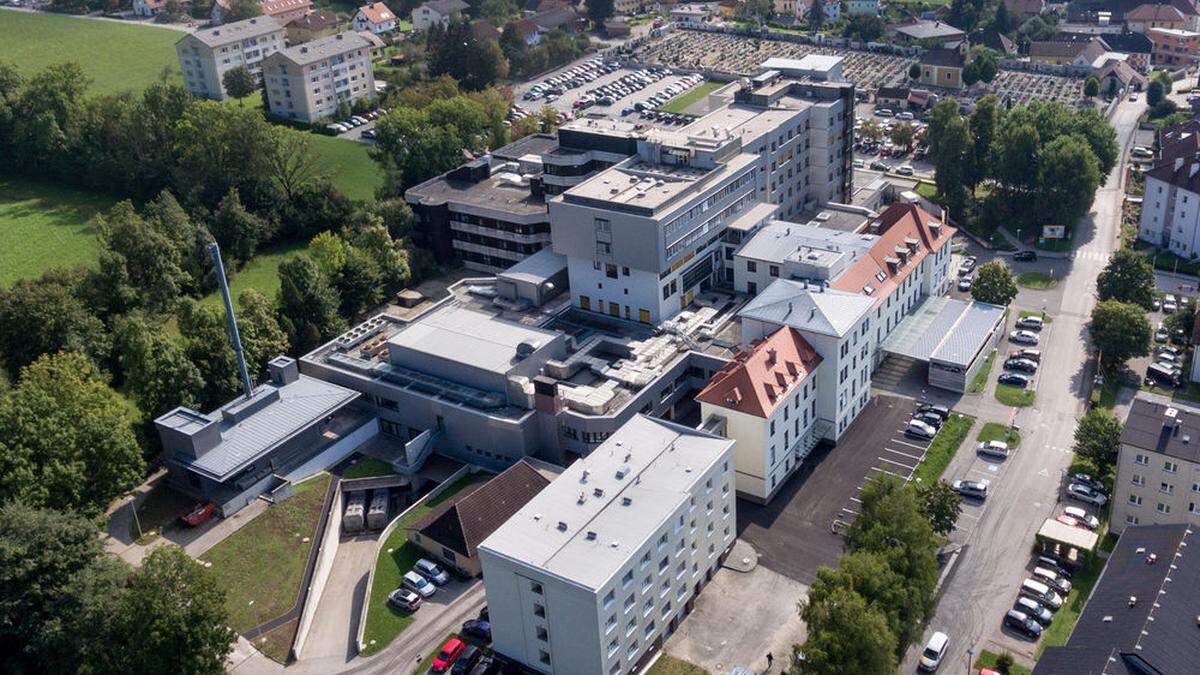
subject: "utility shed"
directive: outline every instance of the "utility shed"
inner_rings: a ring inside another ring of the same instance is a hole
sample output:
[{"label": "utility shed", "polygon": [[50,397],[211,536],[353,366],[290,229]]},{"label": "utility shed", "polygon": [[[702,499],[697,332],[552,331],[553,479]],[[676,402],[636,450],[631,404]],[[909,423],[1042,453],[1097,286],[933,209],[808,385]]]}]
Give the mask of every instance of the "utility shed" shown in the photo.
[{"label": "utility shed", "polygon": [[1036,535],[1035,540],[1040,550],[1055,555],[1061,559],[1078,564],[1082,564],[1086,558],[1095,548],[1098,541],[1098,534],[1080,527],[1071,526],[1053,519],[1046,519]]},{"label": "utility shed", "polygon": [[556,253],[551,248],[546,247],[497,275],[497,293],[499,297],[515,302],[526,302],[535,307],[539,307],[568,288],[568,271],[566,257]]}]

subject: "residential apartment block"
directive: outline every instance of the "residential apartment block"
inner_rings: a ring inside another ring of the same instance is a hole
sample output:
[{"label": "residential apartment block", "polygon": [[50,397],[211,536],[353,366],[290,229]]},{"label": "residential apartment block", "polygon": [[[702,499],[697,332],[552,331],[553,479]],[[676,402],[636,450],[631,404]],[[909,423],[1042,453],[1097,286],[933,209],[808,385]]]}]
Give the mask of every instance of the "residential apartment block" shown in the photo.
[{"label": "residential apartment block", "polygon": [[368,33],[344,32],[273,52],[262,64],[266,95],[271,114],[283,117],[315,121],[335,114],[339,105],[374,95],[374,73],[372,63],[372,50],[378,45]]},{"label": "residential apartment block", "polygon": [[1178,29],[1156,28],[1147,31],[1146,35],[1152,43],[1153,47],[1151,58],[1152,64],[1180,67],[1189,67],[1200,59],[1200,32],[1190,30]]},{"label": "residential apartment block", "polygon": [[1156,166],[1145,174],[1145,189],[1138,233],[1140,239],[1161,247],[1185,259],[1189,259],[1200,252],[1200,151],[1193,151],[1181,156],[1163,157]]},{"label": "residential apartment block", "polygon": [[1195,524],[1200,521],[1200,410],[1164,402],[1140,393],[1133,401],[1121,435],[1110,523],[1110,528],[1119,534],[1126,526],[1172,524]]},{"label": "residential apartment block", "polygon": [[226,72],[238,66],[244,66],[261,79],[262,63],[265,57],[285,49],[284,28],[276,19],[265,15],[233,23],[202,29],[185,35],[175,44],[185,87],[193,96],[222,100],[227,98],[222,79]]},{"label": "residential apartment block", "polygon": [[735,442],[668,422],[637,415],[593,453],[571,465],[478,547],[496,650],[540,672],[578,675],[635,673],[690,610],[692,600],[715,573],[736,536],[736,506],[732,466]]}]

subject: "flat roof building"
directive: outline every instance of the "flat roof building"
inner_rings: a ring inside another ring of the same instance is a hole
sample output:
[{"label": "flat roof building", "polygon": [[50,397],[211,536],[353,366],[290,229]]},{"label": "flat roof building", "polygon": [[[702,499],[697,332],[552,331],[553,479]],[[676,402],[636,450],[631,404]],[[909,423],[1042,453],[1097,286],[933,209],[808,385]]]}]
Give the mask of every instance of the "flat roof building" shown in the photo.
[{"label": "flat roof building", "polygon": [[538,671],[548,673],[632,673],[676,627],[690,601],[715,572],[734,539],[736,519],[732,466],[734,442],[683,426],[639,415],[627,422],[592,454],[573,463],[478,547],[493,626],[493,649]]}]

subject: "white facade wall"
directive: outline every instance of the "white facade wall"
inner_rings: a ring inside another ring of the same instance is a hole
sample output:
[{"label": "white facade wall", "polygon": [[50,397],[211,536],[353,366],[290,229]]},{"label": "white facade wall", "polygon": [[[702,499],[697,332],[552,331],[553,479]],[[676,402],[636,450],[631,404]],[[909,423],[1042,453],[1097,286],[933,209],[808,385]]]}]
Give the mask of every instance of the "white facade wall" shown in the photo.
[{"label": "white facade wall", "polygon": [[681,611],[718,567],[720,555],[731,546],[736,535],[736,510],[731,448],[704,472],[699,472],[689,494],[644,542],[621,542],[630,554],[615,575],[595,590],[496,553],[481,545],[479,551],[493,632],[493,649],[541,672],[568,675],[615,675],[634,672],[634,666],[654,644],[673,631],[681,616]]},{"label": "white facade wall", "polygon": [[193,96],[218,100],[228,99],[222,81],[223,74],[233,68],[244,65],[257,76],[261,77],[262,62],[267,56],[285,48],[284,29],[280,27],[278,31],[245,40],[238,40],[219,47],[210,47],[194,37],[187,36],[175,44],[185,87]]},{"label": "white facade wall", "polygon": [[1200,464],[1123,444],[1118,457],[1110,523],[1111,530],[1119,534],[1127,526],[1189,523],[1200,524]]},{"label": "white facade wall", "polygon": [[318,62],[300,65],[282,54],[263,66],[271,113],[278,116],[313,121],[334,115],[342,102],[349,103],[374,94],[374,79],[370,48],[358,44]]},{"label": "white facade wall", "polygon": [[1143,200],[1143,206],[1138,235],[1139,239],[1155,245],[1167,248],[1170,252],[1185,258],[1200,254],[1200,194],[1176,187],[1164,181],[1148,176]]},{"label": "white facade wall", "polygon": [[378,23],[373,22],[368,19],[361,12],[356,14],[353,20],[353,27],[355,31],[369,31],[374,34],[378,35],[390,32],[395,30],[397,24],[395,19],[388,20]]},{"label": "white facade wall", "polygon": [[425,5],[421,5],[413,10],[411,14],[412,22],[415,30],[420,31],[425,31],[429,29],[434,25],[439,24],[443,27],[447,27],[451,20],[451,15],[444,15],[436,11]]}]

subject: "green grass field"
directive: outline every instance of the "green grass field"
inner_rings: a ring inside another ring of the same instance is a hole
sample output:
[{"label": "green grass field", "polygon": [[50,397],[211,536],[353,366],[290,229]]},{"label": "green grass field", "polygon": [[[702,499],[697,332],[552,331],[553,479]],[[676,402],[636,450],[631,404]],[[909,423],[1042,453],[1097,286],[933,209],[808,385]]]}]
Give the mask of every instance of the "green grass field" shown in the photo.
[{"label": "green grass field", "polygon": [[705,81],[692,89],[676,97],[660,108],[662,111],[673,113],[683,113],[694,104],[701,100],[709,94],[724,85],[722,83]]},{"label": "green grass field", "polygon": [[389,536],[381,549],[375,566],[373,582],[368,598],[369,606],[363,635],[364,647],[360,655],[367,656],[378,651],[386,646],[413,622],[414,614],[397,611],[387,605],[387,595],[400,586],[402,577],[421,556],[421,550],[408,541],[406,525],[415,522],[435,507],[456,495],[466,487],[491,478],[489,474],[464,475],[437,497],[411,510]]},{"label": "green grass field", "polygon": [[650,669],[646,670],[646,675],[705,675],[706,671],[702,668],[682,659],[663,653]]},{"label": "green grass field", "polygon": [[97,93],[113,93],[129,89],[141,89],[158,80],[164,69],[170,67],[173,79],[178,79],[178,66],[174,45],[185,33],[153,26],[84,19],[49,13],[29,13],[4,10],[0,17],[0,61],[12,62],[22,74],[30,75],[49,65],[75,60],[93,81],[92,90]]},{"label": "green grass field", "polygon": [[[98,241],[89,224],[90,219],[99,212],[110,208],[117,200],[111,197],[52,184],[0,176],[0,287],[7,287],[17,279],[38,276],[47,269],[57,266],[94,265],[98,251]],[[16,12],[4,12],[4,18]]]},{"label": "green grass field", "polygon": [[1008,444],[1009,448],[1015,448],[1021,441],[1021,435],[1004,424],[993,422],[987,422],[982,427],[976,439],[981,442],[996,441],[1000,441]]},{"label": "green grass field", "polygon": [[1086,604],[1091,591],[1103,569],[1105,561],[1098,556],[1090,556],[1087,562],[1072,577],[1072,590],[1063,600],[1062,607],[1055,613],[1053,621],[1044,631],[1036,652],[1036,657],[1040,658],[1042,651],[1048,646],[1061,646],[1065,644]]},{"label": "green grass field", "polygon": [[335,186],[351,199],[362,200],[373,198],[375,191],[383,182],[383,177],[377,164],[368,155],[369,146],[364,143],[321,135],[313,135],[312,150],[320,159],[320,165],[331,177]]},{"label": "green grass field", "polygon": [[995,394],[995,398],[1005,405],[1016,407],[1026,407],[1033,404],[1035,396],[1035,391],[1031,389],[1024,389],[1011,385],[1001,384],[997,384]]},{"label": "green grass field", "polygon": [[973,377],[967,391],[968,394],[978,394],[983,392],[989,379],[996,355],[995,350],[986,357],[985,361]]},{"label": "green grass field", "polygon": [[912,478],[912,482],[929,483],[936,482],[940,477],[961,445],[968,435],[975,421],[973,417],[960,414],[954,412],[939,431],[926,451],[925,456],[914,472]]},{"label": "green grass field", "polygon": [[371,457],[359,456],[356,462],[344,471],[342,475],[342,479],[352,479],[384,476],[396,474],[396,471],[387,463],[381,460]]},{"label": "green grass field", "polygon": [[331,478],[327,473],[296,486],[294,496],[269,508],[250,522],[202,555],[200,560],[212,563],[211,570],[225,591],[230,627],[239,632],[243,632],[285,613],[293,606],[298,595],[309,551],[315,542],[315,530],[324,502],[325,493]]},{"label": "green grass field", "polygon": [[1054,322],[1052,316],[1041,311],[1029,310],[1020,310],[1019,314],[1019,318],[1023,318],[1032,316],[1042,318],[1044,324],[1048,325]]},{"label": "green grass field", "polygon": [[1030,271],[1019,273],[1016,280],[1017,284],[1024,287],[1034,289],[1047,289],[1057,285],[1057,280],[1042,272]]},{"label": "green grass field", "polygon": [[[981,652],[974,665],[975,669],[995,669],[1000,654],[985,650]],[[1008,669],[1008,675],[1028,675],[1032,672],[1030,668],[1014,663]]]},{"label": "green grass field", "polygon": [[[280,264],[306,247],[304,243],[292,242],[261,250],[253,259],[234,275],[230,283],[230,292],[236,303],[242,291],[252,288],[260,292],[269,300],[273,300],[280,286],[278,271]],[[202,299],[203,304],[221,307],[222,301],[219,292],[214,291]]]}]

